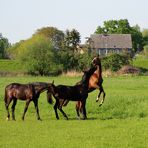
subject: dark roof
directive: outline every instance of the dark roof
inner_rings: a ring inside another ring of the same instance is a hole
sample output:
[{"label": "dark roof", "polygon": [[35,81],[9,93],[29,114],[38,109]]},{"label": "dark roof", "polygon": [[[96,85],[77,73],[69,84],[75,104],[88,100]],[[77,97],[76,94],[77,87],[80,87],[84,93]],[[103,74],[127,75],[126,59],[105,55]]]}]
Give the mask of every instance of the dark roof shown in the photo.
[{"label": "dark roof", "polygon": [[91,42],[91,44],[93,47],[94,48],[132,48],[132,45],[131,34],[106,34],[108,35],[100,34],[94,34],[90,36],[92,44]]}]

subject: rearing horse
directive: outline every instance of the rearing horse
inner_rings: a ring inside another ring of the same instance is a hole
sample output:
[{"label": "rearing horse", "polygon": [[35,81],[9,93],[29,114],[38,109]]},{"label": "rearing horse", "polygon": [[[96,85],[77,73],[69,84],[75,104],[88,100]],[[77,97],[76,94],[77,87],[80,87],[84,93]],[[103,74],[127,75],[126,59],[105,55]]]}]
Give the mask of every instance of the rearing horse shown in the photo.
[{"label": "rearing horse", "polygon": [[[97,97],[96,102],[98,102],[100,97],[101,93],[103,93],[103,98],[99,106],[101,106],[103,103],[105,99],[105,95],[106,95],[103,88],[102,83],[103,83],[102,72],[101,59],[100,61],[99,55],[97,56],[92,60],[92,64],[97,67],[96,71],[92,74],[89,80],[88,93],[89,93],[95,90],[95,89],[99,89],[100,91]],[[82,102],[81,101],[77,101],[76,104],[76,111],[79,118],[80,116],[79,112],[82,112],[82,106],[81,108],[82,104]],[[78,82],[78,83],[82,83],[80,82],[82,81]],[[67,103],[66,101],[65,105]]]},{"label": "rearing horse", "polygon": [[[9,104],[13,101],[12,108],[11,106],[12,112],[12,120],[15,120],[15,112],[14,114],[16,104],[18,99],[25,101],[26,101],[26,105],[24,109],[24,114],[23,112],[22,120],[24,120],[25,114],[31,101],[33,101],[37,114],[37,119],[39,120],[41,119],[39,113],[38,103],[38,99],[41,93],[47,90],[51,85],[50,83],[40,82],[37,82],[33,83],[24,84],[16,83],[12,83],[6,86],[5,89],[5,98],[4,98],[6,110],[7,110],[7,120],[11,119],[10,118],[9,108]],[[52,103],[51,100],[48,99],[48,101],[50,104]],[[50,95],[49,93],[48,95]]]},{"label": "rearing horse", "polygon": [[101,106],[103,103],[105,99],[105,95],[106,95],[103,88],[102,83],[103,83],[102,72],[101,59],[100,61],[99,55],[97,56],[92,60],[92,64],[96,66],[97,68],[97,69],[94,73],[90,78],[89,83],[89,89],[88,91],[90,92],[96,89],[99,89],[100,91],[96,100],[96,102],[98,102],[100,97],[101,93],[103,93],[103,98],[99,106]]}]

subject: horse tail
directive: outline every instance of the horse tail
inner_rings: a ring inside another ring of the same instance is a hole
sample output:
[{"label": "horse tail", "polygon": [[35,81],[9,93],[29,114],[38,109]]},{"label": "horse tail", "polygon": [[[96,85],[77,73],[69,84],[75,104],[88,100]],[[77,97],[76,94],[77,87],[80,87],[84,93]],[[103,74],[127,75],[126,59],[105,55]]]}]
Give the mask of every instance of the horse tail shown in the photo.
[{"label": "horse tail", "polygon": [[49,91],[47,91],[47,101],[49,104],[53,104],[52,93]]}]

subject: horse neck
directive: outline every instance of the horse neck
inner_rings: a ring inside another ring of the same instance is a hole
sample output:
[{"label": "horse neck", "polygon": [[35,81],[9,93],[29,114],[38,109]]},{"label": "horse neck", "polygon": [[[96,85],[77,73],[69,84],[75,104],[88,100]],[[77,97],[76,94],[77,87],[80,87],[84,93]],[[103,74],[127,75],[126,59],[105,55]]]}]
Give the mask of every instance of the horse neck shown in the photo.
[{"label": "horse neck", "polygon": [[41,93],[47,90],[48,88],[48,84],[44,84],[44,85],[35,86],[35,89],[37,93]]},{"label": "horse neck", "polygon": [[89,84],[89,80],[91,76],[92,75],[88,76],[84,79],[82,79],[78,85],[80,85],[84,88],[88,89]]}]

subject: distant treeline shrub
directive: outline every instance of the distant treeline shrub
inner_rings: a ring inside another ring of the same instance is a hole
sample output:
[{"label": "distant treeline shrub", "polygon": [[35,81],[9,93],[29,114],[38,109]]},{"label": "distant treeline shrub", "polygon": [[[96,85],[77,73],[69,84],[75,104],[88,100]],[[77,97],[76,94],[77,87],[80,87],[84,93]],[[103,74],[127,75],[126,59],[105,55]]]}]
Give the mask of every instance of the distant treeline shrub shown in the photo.
[{"label": "distant treeline shrub", "polygon": [[130,63],[130,58],[126,55],[117,54],[114,54],[107,56],[103,58],[102,59],[102,66],[104,70],[110,69],[112,71],[118,71],[121,67]]}]

